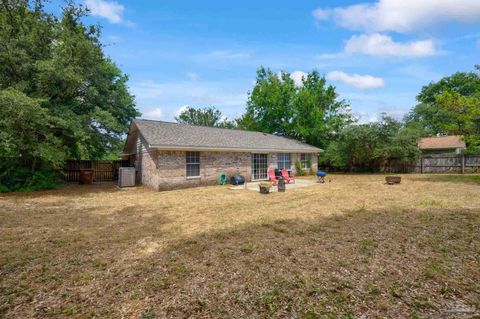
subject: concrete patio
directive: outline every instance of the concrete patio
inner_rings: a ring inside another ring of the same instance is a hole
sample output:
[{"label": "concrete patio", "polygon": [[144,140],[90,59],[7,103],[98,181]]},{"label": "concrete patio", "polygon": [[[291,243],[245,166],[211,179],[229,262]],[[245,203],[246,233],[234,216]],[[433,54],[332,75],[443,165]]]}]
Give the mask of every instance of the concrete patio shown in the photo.
[{"label": "concrete patio", "polygon": [[[306,187],[316,185],[318,184],[316,179],[296,179],[295,183],[293,184],[286,184],[286,191],[294,189]],[[259,192],[259,184],[265,181],[258,181],[254,182],[250,182],[245,185],[232,186],[231,189],[237,190],[246,189]],[[277,192],[278,190],[276,186],[272,186],[270,190],[270,192]]]}]

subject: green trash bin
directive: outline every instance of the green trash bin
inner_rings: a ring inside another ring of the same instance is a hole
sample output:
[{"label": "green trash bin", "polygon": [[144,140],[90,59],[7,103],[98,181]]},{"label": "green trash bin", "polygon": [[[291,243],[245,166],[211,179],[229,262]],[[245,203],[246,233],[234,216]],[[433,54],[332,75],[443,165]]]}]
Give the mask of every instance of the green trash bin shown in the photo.
[{"label": "green trash bin", "polygon": [[219,180],[219,184],[222,185],[226,185],[227,183],[227,177],[225,173],[220,173]]},{"label": "green trash bin", "polygon": [[278,191],[279,192],[285,192],[286,188],[286,183],[284,178],[279,178],[277,185]]}]

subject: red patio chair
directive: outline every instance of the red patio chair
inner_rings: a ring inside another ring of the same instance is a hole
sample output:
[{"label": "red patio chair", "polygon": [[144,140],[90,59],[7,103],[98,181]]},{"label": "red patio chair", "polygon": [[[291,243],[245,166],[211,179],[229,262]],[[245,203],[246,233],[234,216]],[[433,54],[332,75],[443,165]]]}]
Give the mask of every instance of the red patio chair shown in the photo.
[{"label": "red patio chair", "polygon": [[282,169],[281,172],[282,176],[285,180],[287,184],[293,183],[293,184],[295,183],[295,179],[294,176],[290,176],[287,170],[286,169]]},{"label": "red patio chair", "polygon": [[269,179],[273,184],[273,185],[277,185],[278,181],[278,177],[276,176],[274,171],[273,169],[269,169],[268,171],[268,175]]}]

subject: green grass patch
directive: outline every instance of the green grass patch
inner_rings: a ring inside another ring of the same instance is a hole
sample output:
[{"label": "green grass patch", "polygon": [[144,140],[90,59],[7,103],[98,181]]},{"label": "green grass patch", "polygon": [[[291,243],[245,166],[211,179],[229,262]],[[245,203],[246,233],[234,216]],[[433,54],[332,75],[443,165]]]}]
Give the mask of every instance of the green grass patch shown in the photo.
[{"label": "green grass patch", "polygon": [[430,199],[424,199],[418,202],[417,203],[418,206],[429,206],[442,207],[442,202],[438,200]]}]

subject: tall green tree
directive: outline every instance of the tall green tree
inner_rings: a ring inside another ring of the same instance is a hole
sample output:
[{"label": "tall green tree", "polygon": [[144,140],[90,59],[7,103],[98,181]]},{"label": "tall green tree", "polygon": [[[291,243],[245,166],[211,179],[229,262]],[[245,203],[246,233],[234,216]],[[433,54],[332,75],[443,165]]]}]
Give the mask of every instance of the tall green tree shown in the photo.
[{"label": "tall green tree", "polygon": [[442,94],[436,96],[436,101],[444,113],[448,114],[449,120],[442,125],[443,129],[450,134],[463,135],[467,146],[467,152],[478,154],[480,153],[480,92],[479,92],[472,96],[464,96],[457,92],[450,90],[446,90],[442,92]]},{"label": "tall green tree", "polygon": [[[139,114],[135,107],[133,96],[128,92],[126,75],[104,54],[100,40],[100,27],[85,25],[82,20],[88,13],[85,7],[69,2],[63,7],[59,17],[45,11],[42,1],[16,0],[2,0],[0,6],[0,120],[12,116],[12,104],[18,114],[26,114],[34,119],[31,123],[23,122],[21,118],[15,117],[0,122],[0,135],[10,137],[0,140],[0,149],[8,150],[8,156],[20,158],[34,165],[40,161],[54,168],[58,167],[64,158],[81,159],[100,158],[118,147],[119,142],[128,129],[129,122]],[[20,141],[29,142],[23,147],[13,147],[21,145]],[[12,144],[13,136],[19,136],[18,141]],[[23,126],[31,128],[24,130]]]},{"label": "tall green tree", "polygon": [[257,77],[255,85],[247,100],[247,112],[237,121],[240,127],[249,130],[256,130],[268,133],[277,133],[283,135],[287,135],[292,132],[293,126],[292,120],[294,115],[293,104],[297,89],[293,80],[288,73],[283,72],[279,75],[274,73],[269,69],[261,67],[257,71]]},{"label": "tall green tree", "polygon": [[296,95],[293,101],[292,131],[289,135],[299,139],[303,139],[308,143],[323,148],[328,147],[330,141],[334,140],[342,128],[354,122],[354,120],[350,113],[350,106],[345,100],[339,99],[334,86],[327,84],[325,78],[320,76],[317,71],[313,71],[303,78],[302,83],[296,90]]},{"label": "tall green tree", "polygon": [[60,138],[54,135],[54,129],[64,124],[62,119],[50,115],[48,109],[41,107],[43,100],[28,97],[27,95],[12,88],[8,88],[4,90],[0,90],[0,104],[2,108],[0,120],[0,141],[0,154],[5,158],[18,158],[18,154],[27,154],[32,161],[31,168],[34,172],[39,163],[36,161],[41,159],[50,163],[55,167],[59,167],[65,158],[64,146]]},{"label": "tall green tree", "polygon": [[278,134],[293,137],[319,147],[325,148],[338,132],[345,126],[354,121],[349,112],[349,106],[347,102],[339,99],[334,87],[326,84],[325,78],[320,76],[317,71],[312,71],[302,79],[301,85],[296,85],[290,74],[285,72],[276,74],[269,69],[261,67],[257,72],[257,78],[255,86],[249,95],[246,113],[236,121],[240,128]]},{"label": "tall green tree", "polygon": [[441,107],[437,100],[437,96],[441,96],[444,91],[455,92],[464,97],[472,97],[480,92],[480,77],[478,73],[474,72],[458,72],[443,78],[436,82],[433,82],[423,87],[417,97],[418,103],[406,117],[406,122],[413,125],[420,124],[424,135],[449,134],[446,126],[451,120],[451,113],[446,109]]},{"label": "tall green tree", "polygon": [[235,126],[233,122],[229,121],[226,117],[224,117],[221,111],[212,106],[203,108],[195,108],[188,106],[177,116],[176,115],[175,119],[178,123],[194,125],[206,126],[215,127],[232,128]]}]

